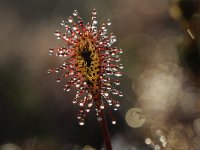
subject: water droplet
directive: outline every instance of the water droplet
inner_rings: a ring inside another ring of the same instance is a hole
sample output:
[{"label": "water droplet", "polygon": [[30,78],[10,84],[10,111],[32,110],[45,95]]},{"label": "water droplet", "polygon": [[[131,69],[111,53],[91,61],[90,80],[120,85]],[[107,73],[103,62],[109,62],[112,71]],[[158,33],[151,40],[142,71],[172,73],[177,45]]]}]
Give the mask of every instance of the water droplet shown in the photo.
[{"label": "water droplet", "polygon": [[120,84],[119,80],[116,80],[114,81],[115,85],[120,85]]},{"label": "water droplet", "polygon": [[97,119],[99,122],[102,121],[102,117],[97,117]]},{"label": "water droplet", "polygon": [[81,102],[78,104],[81,106],[85,105]]},{"label": "water droplet", "polygon": [[93,15],[96,15],[97,13],[96,9],[94,8],[92,12]]},{"label": "water droplet", "polygon": [[72,29],[75,31],[77,30],[77,27],[75,26],[74,25]]},{"label": "water droplet", "polygon": [[84,121],[79,121],[79,125],[83,126],[84,125]]},{"label": "water droplet", "polygon": [[50,53],[53,53],[54,51],[53,47],[52,49],[51,47],[49,50]]},{"label": "water droplet", "polygon": [[61,34],[58,30],[54,32],[55,35],[57,39],[60,39],[61,38]]},{"label": "water droplet", "polygon": [[80,86],[80,84],[76,84],[76,87],[79,88]]},{"label": "water droplet", "polygon": [[78,16],[78,11],[76,10],[74,10],[73,14],[74,16]]},{"label": "water droplet", "polygon": [[77,98],[74,98],[72,102],[73,104],[77,103]]},{"label": "water droplet", "polygon": [[116,123],[116,121],[114,120],[112,120],[112,124],[115,125]]},{"label": "water droplet", "polygon": [[107,25],[110,26],[111,24],[111,20],[109,18],[107,21]]},{"label": "water droplet", "polygon": [[106,29],[105,24],[103,23],[101,28],[102,30]]},{"label": "water droplet", "polygon": [[88,99],[92,99],[92,94],[90,92],[88,95]]},{"label": "water droplet", "polygon": [[119,49],[119,53],[122,54],[123,52],[123,50],[121,49]]},{"label": "water droplet", "polygon": [[73,18],[71,16],[68,18],[68,22],[71,23],[73,22]]},{"label": "water droplet", "polygon": [[93,103],[92,102],[88,104],[88,107],[92,107]]},{"label": "water droplet", "polygon": [[100,109],[104,109],[105,108],[103,104],[101,104],[100,107]]},{"label": "water droplet", "polygon": [[123,64],[119,64],[119,68],[121,69],[125,68],[123,66]]},{"label": "water droplet", "polygon": [[118,77],[123,75],[120,73],[122,72],[115,72],[115,74],[114,75]]},{"label": "water droplet", "polygon": [[77,119],[81,119],[81,115],[79,113],[77,116]]},{"label": "water droplet", "polygon": [[105,97],[106,95],[106,97],[109,96],[109,93],[105,92],[103,93]]},{"label": "water droplet", "polygon": [[69,92],[71,90],[69,89],[71,88],[67,87],[63,89],[64,91]]},{"label": "water droplet", "polygon": [[90,109],[88,108],[86,108],[86,112],[90,112]]},{"label": "water droplet", "polygon": [[52,72],[52,70],[50,68],[47,72],[48,74]]},{"label": "water droplet", "polygon": [[61,26],[64,26],[65,25],[65,21],[63,19],[61,22]]},{"label": "water droplet", "polygon": [[56,82],[60,82],[61,80],[59,77],[56,81]]},{"label": "water droplet", "polygon": [[121,92],[119,92],[119,96],[122,97],[123,97],[123,93]]},{"label": "water droplet", "polygon": [[120,105],[121,104],[117,103],[116,102],[115,107],[120,107]]},{"label": "water droplet", "polygon": [[92,22],[92,24],[95,24],[95,26],[98,22],[95,18]]}]

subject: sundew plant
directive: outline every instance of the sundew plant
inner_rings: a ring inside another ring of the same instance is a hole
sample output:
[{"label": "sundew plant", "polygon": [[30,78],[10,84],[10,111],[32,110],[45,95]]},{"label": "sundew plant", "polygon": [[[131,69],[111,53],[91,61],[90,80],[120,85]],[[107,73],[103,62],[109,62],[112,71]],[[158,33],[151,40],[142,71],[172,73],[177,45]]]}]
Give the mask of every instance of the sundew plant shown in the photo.
[{"label": "sundew plant", "polygon": [[[66,33],[62,33],[56,29],[55,34],[58,40],[62,40],[66,43],[65,47],[53,48],[49,48],[50,55],[53,55],[66,58],[62,65],[54,69],[49,69],[48,73],[54,72],[57,73],[63,72],[62,73],[61,77],[56,81],[59,82],[65,78],[67,79],[64,90],[68,92],[72,86],[75,86],[77,89],[75,97],[71,102],[75,104],[78,103],[80,107],[77,116],[80,125],[85,125],[85,118],[93,107],[96,111],[97,119],[99,122],[103,132],[105,143],[107,145],[109,145],[109,136],[106,123],[104,114],[104,110],[108,111],[112,120],[112,124],[116,124],[116,121],[112,114],[112,109],[116,110],[120,105],[117,100],[113,99],[112,95],[123,96],[121,92],[116,89],[116,86],[120,85],[119,80],[116,80],[116,77],[122,76],[121,68],[122,70],[124,66],[120,63],[120,59],[119,55],[124,51],[114,46],[114,44],[117,40],[114,34],[108,32],[108,27],[112,24],[109,18],[106,23],[102,23],[98,28],[97,11],[94,9],[92,12],[91,22],[84,23],[82,19],[78,13],[75,9],[72,16],[68,17],[67,21],[62,20],[61,25],[66,29]],[[106,148],[111,150],[111,144]],[[117,76],[114,78],[111,76]]]}]

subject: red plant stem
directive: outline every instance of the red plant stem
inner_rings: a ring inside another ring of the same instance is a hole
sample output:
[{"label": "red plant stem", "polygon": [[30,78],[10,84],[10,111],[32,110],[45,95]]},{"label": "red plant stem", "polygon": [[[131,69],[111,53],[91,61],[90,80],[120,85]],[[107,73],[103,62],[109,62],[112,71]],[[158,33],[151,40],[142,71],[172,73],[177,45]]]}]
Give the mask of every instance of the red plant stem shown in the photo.
[{"label": "red plant stem", "polygon": [[99,121],[100,127],[102,131],[103,136],[106,149],[107,150],[112,150],[111,140],[110,137],[108,129],[107,124],[105,117],[104,111],[102,110],[101,109],[100,115],[102,119],[103,120]]},{"label": "red plant stem", "polygon": [[[111,140],[110,137],[108,129],[106,120],[105,115],[103,109],[100,109],[99,116],[101,119],[97,120],[99,121],[99,123],[102,133],[106,149],[107,150],[112,150]],[[92,95],[94,95],[94,99],[96,103],[97,107],[99,107],[101,103],[101,92],[100,94],[99,90],[94,94]]]}]

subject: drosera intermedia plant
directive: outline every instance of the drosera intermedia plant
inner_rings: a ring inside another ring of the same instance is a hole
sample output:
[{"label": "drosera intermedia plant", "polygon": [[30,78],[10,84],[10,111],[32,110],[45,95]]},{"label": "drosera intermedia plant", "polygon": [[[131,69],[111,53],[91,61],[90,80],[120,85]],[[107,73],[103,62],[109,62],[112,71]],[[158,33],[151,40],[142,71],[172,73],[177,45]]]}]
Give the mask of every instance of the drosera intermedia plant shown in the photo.
[{"label": "drosera intermedia plant", "polygon": [[98,22],[96,17],[97,13],[96,9],[93,9],[92,13],[91,22],[84,23],[82,19],[78,13],[75,9],[72,16],[68,17],[67,21],[62,20],[61,25],[66,29],[66,33],[62,33],[56,29],[55,35],[58,39],[62,39],[66,43],[65,47],[55,48],[49,48],[50,55],[53,55],[66,58],[64,63],[57,68],[48,70],[48,73],[54,72],[57,73],[63,72],[62,76],[56,81],[59,82],[66,77],[67,83],[65,84],[64,91],[70,91],[71,86],[75,86],[77,89],[75,97],[72,102],[74,104],[78,103],[80,107],[77,116],[80,125],[85,125],[85,118],[92,107],[96,110],[97,119],[101,127],[105,143],[107,150],[111,150],[112,148],[106,121],[104,113],[104,110],[108,111],[112,120],[112,124],[116,124],[116,121],[112,114],[112,107],[115,111],[120,106],[118,101],[112,98],[111,94],[117,95],[121,97],[122,93],[117,90],[115,85],[120,85],[120,81],[115,79],[111,76],[122,76],[121,68],[123,70],[123,65],[119,63],[120,59],[119,55],[124,51],[112,45],[117,41],[116,36],[112,33],[108,33],[108,28],[111,24],[110,18],[109,19],[98,28],[97,26]]}]

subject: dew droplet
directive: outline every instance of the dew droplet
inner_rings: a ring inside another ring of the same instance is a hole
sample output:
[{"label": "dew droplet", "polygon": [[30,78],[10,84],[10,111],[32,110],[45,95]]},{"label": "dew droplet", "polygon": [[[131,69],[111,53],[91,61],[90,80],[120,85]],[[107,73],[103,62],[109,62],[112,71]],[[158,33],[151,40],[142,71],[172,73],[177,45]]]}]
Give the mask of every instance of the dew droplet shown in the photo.
[{"label": "dew droplet", "polygon": [[79,121],[79,125],[83,126],[84,125],[84,121]]},{"label": "dew droplet", "polygon": [[111,25],[111,21],[112,20],[108,19],[106,24],[109,26]]},{"label": "dew droplet", "polygon": [[88,107],[92,107],[93,103],[91,101],[88,105]]},{"label": "dew droplet", "polygon": [[95,18],[92,22],[92,24],[95,24],[95,26],[98,22]]},{"label": "dew droplet", "polygon": [[115,72],[115,74],[114,75],[118,77],[123,75],[120,73],[122,72]]},{"label": "dew droplet", "polygon": [[102,117],[99,117],[98,115],[97,119],[99,122],[102,121]]},{"label": "dew droplet", "polygon": [[47,72],[48,74],[52,72],[52,70],[50,68]]},{"label": "dew droplet", "polygon": [[82,107],[84,104],[81,102],[78,104]]},{"label": "dew droplet", "polygon": [[58,40],[59,39],[61,38],[61,34],[57,29],[54,33],[54,34]]},{"label": "dew droplet", "polygon": [[123,97],[123,93],[121,92],[120,91],[118,95],[121,97]]},{"label": "dew droplet", "polygon": [[76,10],[74,10],[73,14],[74,16],[78,16],[78,11]]},{"label": "dew droplet", "polygon": [[120,85],[120,84],[119,80],[116,80],[114,81],[115,85]]},{"label": "dew droplet", "polygon": [[96,9],[94,8],[92,12],[93,15],[96,15],[97,13]]},{"label": "dew droplet", "polygon": [[123,66],[123,64],[119,64],[119,68],[121,69],[125,68]]},{"label": "dew droplet", "polygon": [[56,81],[56,82],[60,82],[61,80],[59,77]]},{"label": "dew droplet", "polygon": [[71,16],[68,18],[68,22],[71,23],[73,22],[73,18]]},{"label": "dew droplet", "polygon": [[53,47],[52,49],[51,47],[49,50],[50,53],[53,53],[54,51]]},{"label": "dew droplet", "polygon": [[75,26],[74,25],[72,29],[75,31],[77,30],[77,27]]},{"label": "dew droplet", "polygon": [[69,92],[71,90],[69,89],[71,88],[67,87],[63,89],[64,91]]},{"label": "dew droplet", "polygon": [[100,107],[100,109],[104,109],[105,108],[103,104],[101,104]]},{"label": "dew droplet", "polygon": [[63,19],[61,22],[61,26],[64,26],[65,25],[65,21]]},{"label": "dew droplet", "polygon": [[103,93],[105,97],[106,95],[106,97],[109,96],[109,93],[105,92]]},{"label": "dew droplet", "polygon": [[90,109],[88,108],[86,108],[86,112],[90,112]]},{"label": "dew droplet", "polygon": [[116,121],[114,120],[112,120],[112,124],[115,125],[116,123]]},{"label": "dew droplet", "polygon": [[77,98],[74,98],[72,102],[73,104],[77,103]]},{"label": "dew droplet", "polygon": [[120,104],[117,102],[115,105],[115,107],[120,107]]}]

